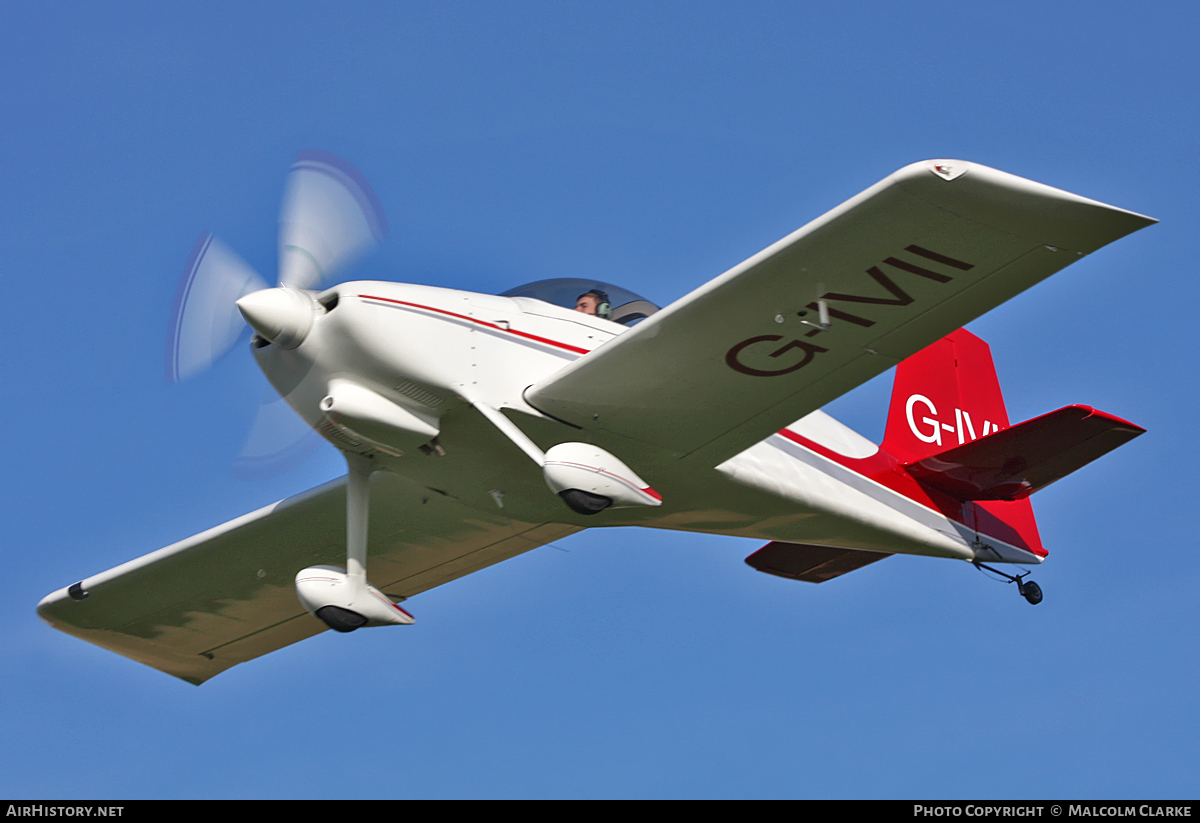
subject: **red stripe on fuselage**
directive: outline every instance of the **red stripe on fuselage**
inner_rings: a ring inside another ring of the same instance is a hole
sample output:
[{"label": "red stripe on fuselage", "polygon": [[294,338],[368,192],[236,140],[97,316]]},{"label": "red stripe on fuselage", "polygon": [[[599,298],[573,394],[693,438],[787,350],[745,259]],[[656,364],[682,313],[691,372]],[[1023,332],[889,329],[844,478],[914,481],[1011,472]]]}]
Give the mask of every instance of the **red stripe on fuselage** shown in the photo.
[{"label": "red stripe on fuselage", "polygon": [[482,326],[495,331],[510,334],[569,351],[579,354],[588,354],[590,350],[513,329],[507,329],[492,323],[439,308],[379,296],[360,294],[359,298],[386,302],[441,314]]}]

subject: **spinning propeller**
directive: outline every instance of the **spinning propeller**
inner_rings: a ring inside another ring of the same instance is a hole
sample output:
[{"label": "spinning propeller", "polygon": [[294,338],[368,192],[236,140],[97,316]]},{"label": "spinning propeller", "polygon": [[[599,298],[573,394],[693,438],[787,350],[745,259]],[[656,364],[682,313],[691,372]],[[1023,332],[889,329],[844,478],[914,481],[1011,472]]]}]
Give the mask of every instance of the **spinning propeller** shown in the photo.
[{"label": "spinning propeller", "polygon": [[[272,306],[288,299],[289,291],[323,288],[337,274],[374,249],[388,233],[384,215],[372,188],[359,171],[332,153],[304,149],[288,174],[279,220],[277,289],[271,289],[265,279],[223,242],[210,233],[201,237],[193,250],[179,286],[167,348],[166,375],[169,382],[181,382],[211,368],[213,363],[236,344],[246,327],[238,302],[255,315],[255,325],[269,316]],[[269,390],[235,469],[239,473],[251,473],[308,452],[319,441],[282,400]]]}]

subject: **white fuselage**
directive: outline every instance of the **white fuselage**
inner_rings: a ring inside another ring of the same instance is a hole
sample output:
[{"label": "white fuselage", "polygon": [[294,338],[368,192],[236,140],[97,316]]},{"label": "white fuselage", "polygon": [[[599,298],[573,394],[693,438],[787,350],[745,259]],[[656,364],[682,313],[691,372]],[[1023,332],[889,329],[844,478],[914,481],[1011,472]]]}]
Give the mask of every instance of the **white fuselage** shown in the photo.
[{"label": "white fuselage", "polygon": [[[718,466],[701,466],[655,445],[602,433],[586,433],[537,411],[524,400],[524,390],[627,330],[619,324],[530,298],[493,296],[445,288],[372,281],[343,283],[319,296],[312,325],[301,343],[289,351],[256,337],[253,351],[266,376],[292,407],[340,450],[369,455],[380,469],[403,475],[427,489],[494,512],[498,504],[515,517],[534,522],[563,522],[583,526],[639,525],[879,551],[1029,563],[1041,562],[1034,554],[980,535],[948,517],[778,433]],[[547,487],[539,469],[470,404],[474,402],[500,410],[543,450],[565,441],[589,441],[618,457],[662,494],[662,507],[612,509],[591,517],[571,513]],[[429,435],[414,433],[383,448],[343,428],[320,407],[338,380],[362,386],[436,429],[436,448],[417,448]],[[868,457],[878,447],[819,411],[788,428],[833,452],[852,458]]]}]

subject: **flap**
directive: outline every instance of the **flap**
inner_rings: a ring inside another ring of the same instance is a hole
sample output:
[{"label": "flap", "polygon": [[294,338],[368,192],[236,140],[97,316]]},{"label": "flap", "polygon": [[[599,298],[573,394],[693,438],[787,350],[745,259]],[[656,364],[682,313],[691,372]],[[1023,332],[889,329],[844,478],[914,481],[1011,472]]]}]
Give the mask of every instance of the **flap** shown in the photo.
[{"label": "flap", "polygon": [[953,448],[904,467],[921,482],[963,501],[1010,500],[1022,499],[1060,479],[1143,433],[1145,429],[1109,414],[1081,405],[1072,405]]},{"label": "flap", "polygon": [[[910,165],[526,390],[526,401],[541,411],[590,432],[640,440],[715,465],[822,406],[1091,251],[1151,223],[1151,219],[982,166],[954,161],[931,161]],[[818,328],[817,302],[820,296],[828,303],[829,328]]]}]

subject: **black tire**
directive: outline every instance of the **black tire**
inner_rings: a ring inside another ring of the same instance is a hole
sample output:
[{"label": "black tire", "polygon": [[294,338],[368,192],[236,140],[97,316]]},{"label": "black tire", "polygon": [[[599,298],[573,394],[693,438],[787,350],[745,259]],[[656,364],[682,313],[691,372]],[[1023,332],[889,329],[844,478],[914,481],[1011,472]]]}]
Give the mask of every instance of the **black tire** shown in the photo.
[{"label": "black tire", "polygon": [[1039,585],[1033,581],[1023,582],[1021,589],[1021,593],[1028,602],[1032,605],[1036,605],[1043,601],[1043,594]]},{"label": "black tire", "polygon": [[355,612],[337,606],[329,605],[318,609],[315,614],[320,619],[330,628],[341,633],[349,633],[365,625],[369,621],[366,617]]},{"label": "black tire", "polygon": [[582,515],[594,515],[610,507],[614,503],[611,498],[577,489],[568,489],[558,493],[571,510]]}]

